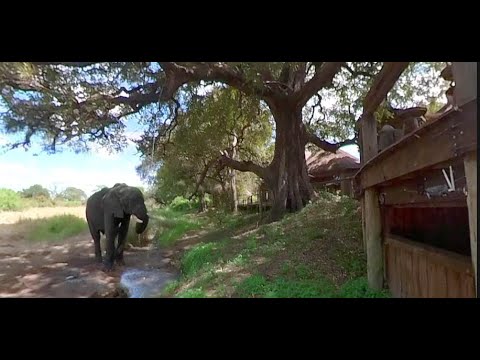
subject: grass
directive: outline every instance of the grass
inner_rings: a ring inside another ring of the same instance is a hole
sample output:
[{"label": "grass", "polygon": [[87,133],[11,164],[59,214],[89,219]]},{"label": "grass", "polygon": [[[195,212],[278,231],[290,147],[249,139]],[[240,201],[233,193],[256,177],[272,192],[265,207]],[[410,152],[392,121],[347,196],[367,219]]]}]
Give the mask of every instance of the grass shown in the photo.
[{"label": "grass", "polygon": [[82,233],[88,229],[87,224],[85,221],[73,215],[58,215],[46,219],[30,220],[23,220],[29,223],[30,230],[28,236],[28,238],[34,241],[60,241],[66,238]]},{"label": "grass", "polygon": [[154,211],[152,219],[153,225],[158,231],[159,235],[156,239],[158,244],[165,247],[173,244],[180,238],[190,231],[198,229],[202,227],[203,221],[190,212],[175,210],[168,208],[161,208]]},{"label": "grass", "polygon": [[313,298],[332,297],[335,289],[334,285],[326,279],[288,279],[281,277],[279,277],[269,281],[263,275],[254,275],[241,282],[237,287],[237,293],[242,297],[255,297],[278,298]]},{"label": "grass", "polygon": [[210,212],[202,216],[190,214],[185,217],[178,213],[170,221],[180,224],[184,221],[193,222],[201,218],[203,233],[189,241],[189,246],[183,248],[175,245],[182,243],[180,236],[168,243],[177,247],[177,262],[182,273],[181,278],[166,288],[162,296],[185,297],[276,297],[282,298],[300,297],[389,297],[388,291],[376,292],[368,288],[366,277],[366,259],[361,243],[361,220],[357,202],[353,199],[323,192],[317,201],[305,207],[301,212],[285,216],[281,221],[259,226],[259,214],[234,214],[222,212]]},{"label": "grass", "polygon": [[199,244],[193,248],[185,254],[181,261],[181,270],[183,275],[187,277],[196,273],[203,268],[204,268],[219,260],[221,254],[218,250],[221,245],[214,243],[208,243],[204,244]]}]

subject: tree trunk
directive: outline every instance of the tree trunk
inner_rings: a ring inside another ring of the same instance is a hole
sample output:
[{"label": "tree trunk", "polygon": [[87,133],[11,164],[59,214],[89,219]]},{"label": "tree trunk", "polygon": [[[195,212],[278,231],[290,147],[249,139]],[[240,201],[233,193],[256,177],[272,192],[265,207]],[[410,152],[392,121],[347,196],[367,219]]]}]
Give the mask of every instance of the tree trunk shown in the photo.
[{"label": "tree trunk", "polygon": [[230,176],[231,182],[232,200],[232,204],[233,212],[236,213],[238,212],[238,200],[236,184],[236,172],[234,169],[230,169],[231,173]]},{"label": "tree trunk", "polygon": [[205,211],[206,211],[206,203],[205,198],[205,194],[203,191],[199,193],[199,207],[198,212],[201,213]]},{"label": "tree trunk", "polygon": [[[233,205],[232,203],[233,212],[236,213],[238,212],[238,200],[236,182],[236,173],[235,169],[230,169],[230,177]],[[236,160],[236,156],[237,150],[236,148],[238,141],[237,135],[234,133],[233,137],[231,158],[235,160]]]},{"label": "tree trunk", "polygon": [[283,216],[287,209],[293,212],[301,210],[311,199],[313,194],[313,190],[308,177],[305,155],[305,151],[306,139],[303,126],[301,109],[298,109],[290,104],[278,102],[276,105],[269,104],[276,123],[276,128],[275,149],[274,158],[268,169],[268,178],[266,181],[273,194],[273,201],[271,215],[273,221],[279,220]]}]

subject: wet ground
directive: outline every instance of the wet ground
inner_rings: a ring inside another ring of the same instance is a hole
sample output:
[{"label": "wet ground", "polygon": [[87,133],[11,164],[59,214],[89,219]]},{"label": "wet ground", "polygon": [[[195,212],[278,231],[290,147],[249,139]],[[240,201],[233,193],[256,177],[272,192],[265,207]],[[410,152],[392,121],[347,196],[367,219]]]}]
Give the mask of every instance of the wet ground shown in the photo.
[{"label": "wet ground", "polygon": [[166,271],[165,269],[139,269],[131,268],[122,273],[120,280],[120,285],[125,291],[128,297],[133,298],[147,298],[158,297],[161,291],[170,281],[175,280],[176,276],[173,272]]},{"label": "wet ground", "polygon": [[168,281],[176,277],[175,269],[171,265],[170,254],[151,245],[139,248],[131,247],[127,248],[124,256],[126,265],[122,267],[116,267],[113,272],[104,273],[100,264],[95,263],[93,242],[88,232],[54,243],[45,242],[35,243],[26,239],[26,231],[17,224],[6,221],[0,224],[0,297],[84,298],[91,297],[147,297],[157,295]]}]

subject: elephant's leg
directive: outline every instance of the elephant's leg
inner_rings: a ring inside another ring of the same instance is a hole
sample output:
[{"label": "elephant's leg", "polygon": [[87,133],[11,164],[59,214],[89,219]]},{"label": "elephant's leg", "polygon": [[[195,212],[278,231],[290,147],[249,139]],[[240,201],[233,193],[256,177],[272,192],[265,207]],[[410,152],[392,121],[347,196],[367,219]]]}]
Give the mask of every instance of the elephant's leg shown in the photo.
[{"label": "elephant's leg", "polygon": [[113,216],[105,219],[105,224],[106,246],[106,257],[104,260],[104,271],[111,271],[113,267],[114,262],[115,250],[115,239],[118,233],[118,226],[116,226]]},{"label": "elephant's leg", "polygon": [[89,223],[89,229],[94,242],[95,252],[95,260],[100,263],[102,262],[102,258],[100,240],[101,236],[99,231],[95,229]]},{"label": "elephant's leg", "polygon": [[123,254],[127,236],[128,232],[130,219],[129,220],[129,217],[124,219],[119,229],[118,236],[118,244],[117,246],[115,259],[118,264],[121,265],[125,265],[123,257]]}]

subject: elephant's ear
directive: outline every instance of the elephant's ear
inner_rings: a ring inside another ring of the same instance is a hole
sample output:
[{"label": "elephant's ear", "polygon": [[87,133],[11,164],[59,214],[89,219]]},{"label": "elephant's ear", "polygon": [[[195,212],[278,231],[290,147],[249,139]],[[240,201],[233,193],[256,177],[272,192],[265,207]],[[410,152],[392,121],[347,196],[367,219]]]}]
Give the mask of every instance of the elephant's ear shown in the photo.
[{"label": "elephant's ear", "polygon": [[124,217],[124,213],[122,205],[119,198],[118,197],[113,191],[109,191],[103,198],[103,205],[105,213],[109,212],[113,214],[114,217],[118,218],[122,218]]}]

